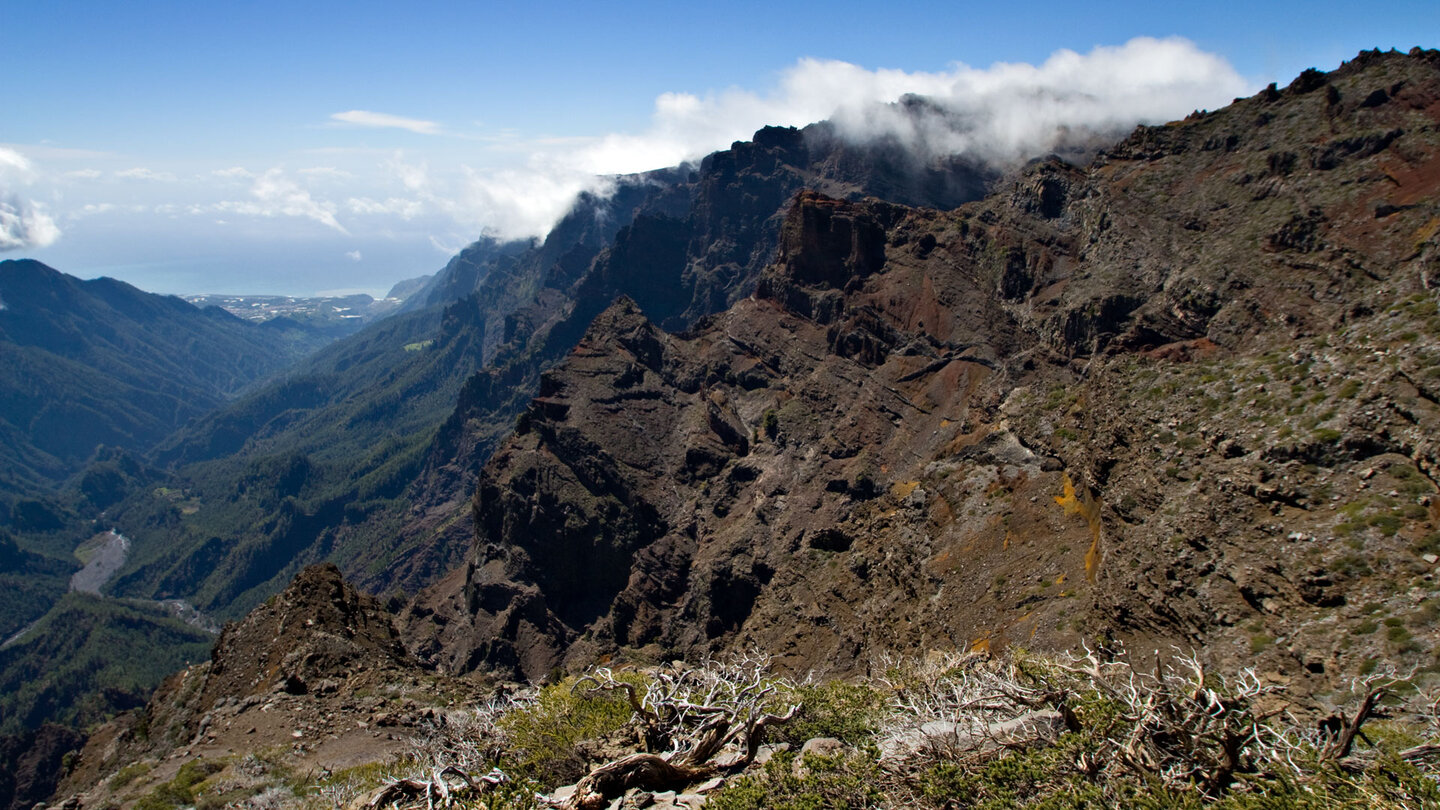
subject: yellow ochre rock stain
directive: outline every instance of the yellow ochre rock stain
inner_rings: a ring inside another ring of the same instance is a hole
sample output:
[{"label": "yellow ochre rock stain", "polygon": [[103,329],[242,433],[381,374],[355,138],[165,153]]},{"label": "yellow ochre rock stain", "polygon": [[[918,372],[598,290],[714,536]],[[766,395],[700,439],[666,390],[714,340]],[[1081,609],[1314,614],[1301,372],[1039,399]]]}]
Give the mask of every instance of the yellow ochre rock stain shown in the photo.
[{"label": "yellow ochre rock stain", "polygon": [[1102,502],[1088,493],[1078,493],[1068,472],[1063,474],[1062,495],[1053,497],[1057,504],[1062,507],[1066,515],[1078,515],[1085,519],[1090,530],[1093,542],[1086,554],[1084,563],[1087,580],[1093,583],[1098,569],[1101,539],[1101,526],[1100,517]]},{"label": "yellow ochre rock stain", "polygon": [[898,499],[904,499],[914,492],[919,486],[919,481],[907,481],[903,482],[897,482],[891,486],[891,492],[892,496]]}]

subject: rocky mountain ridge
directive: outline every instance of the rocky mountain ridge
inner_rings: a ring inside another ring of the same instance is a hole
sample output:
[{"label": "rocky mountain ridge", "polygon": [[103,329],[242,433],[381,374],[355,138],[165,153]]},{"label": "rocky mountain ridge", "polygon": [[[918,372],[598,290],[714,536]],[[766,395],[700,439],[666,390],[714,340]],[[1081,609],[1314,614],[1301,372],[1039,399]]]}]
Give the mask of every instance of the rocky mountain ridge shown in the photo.
[{"label": "rocky mountain ridge", "polygon": [[[1035,162],[984,201],[947,213],[802,193],[787,213],[778,258],[751,298],[679,335],[658,329],[634,302],[620,301],[599,317],[567,360],[544,377],[538,397],[483,472],[475,499],[477,543],[469,562],[411,609],[420,653],[452,672],[491,667],[529,677],[606,655],[691,656],[750,646],[771,651],[796,670],[853,671],[878,655],[937,647],[1064,646],[1113,634],[1144,644],[1203,644],[1218,661],[1257,656],[1273,671],[1323,689],[1381,657],[1434,666],[1429,564],[1435,533],[1435,306],[1440,58],[1419,52],[1363,55],[1330,75],[1314,72],[1213,113],[1138,131],[1083,169],[1057,160]],[[1394,622],[1384,638],[1335,629],[1373,626],[1377,616]]]},{"label": "rocky mountain ridge", "polygon": [[[249,797],[247,778],[257,780],[271,770],[337,771],[407,753],[413,733],[441,707],[484,699],[478,685],[456,680],[442,682],[404,653],[392,614],[381,604],[345,583],[334,565],[308,567],[282,592],[240,621],[226,625],[208,661],[188,668],[167,680],[146,707],[99,728],[90,737],[59,789],[60,794],[84,793],[84,806],[133,802],[155,786],[175,778],[189,762],[231,761],[248,752],[248,768],[235,768],[233,789]],[[105,779],[129,764],[135,773],[127,779]]]},{"label": "rocky mountain ridge", "polygon": [[[849,144],[824,125],[801,130],[768,128],[697,165],[619,179],[608,197],[584,196],[542,243],[501,243],[485,238],[464,250],[413,299],[430,301],[429,308],[401,314],[330,347],[279,381],[177,433],[157,454],[157,461],[179,469],[172,488],[191,492],[200,516],[157,514],[154,499],[134,498],[117,515],[140,549],[116,583],[116,592],[135,596],[184,595],[210,611],[236,615],[310,562],[332,558],[369,590],[415,590],[436,580],[458,561],[471,536],[466,503],[476,472],[533,394],[541,371],[563,357],[605,303],[618,294],[634,295],[667,324],[677,328],[734,300],[753,286],[773,247],[788,198],[807,184],[858,197],[867,182],[916,202],[949,205],[981,196],[997,170],[965,159],[912,159],[892,153],[886,161],[866,160],[872,149]],[[268,512],[242,512],[244,481],[275,467],[300,471],[279,497],[258,502],[267,511],[286,495],[295,500],[287,521],[274,522]],[[264,526],[223,549],[211,540],[220,532],[205,516],[219,509],[234,513],[228,522]],[[218,553],[230,563],[213,565]]]},{"label": "rocky mountain ridge", "polygon": [[[228,405],[190,422],[147,455],[97,458],[81,487],[105,495],[103,507],[68,510],[62,502],[27,504],[22,517],[51,518],[44,547],[66,558],[104,507],[104,525],[132,538],[131,553],[103,595],[152,601],[180,599],[221,620],[237,618],[281,587],[307,564],[332,559],[369,591],[410,592],[439,578],[459,561],[471,538],[468,498],[477,470],[532,395],[540,372],[563,356],[605,302],[618,293],[633,294],[678,325],[744,294],[769,258],[788,197],[804,185],[820,184],[834,193],[857,196],[869,187],[916,202],[949,205],[981,195],[996,170],[960,158],[916,158],[894,144],[863,146],[848,143],[823,124],[802,131],[769,128],[700,164],[617,179],[613,194],[583,197],[544,242],[503,244],[482,238],[410,298],[433,303],[388,318],[326,348]],[[42,609],[64,591],[62,577],[24,589],[32,608]],[[35,617],[18,609],[12,631]],[[31,665],[16,654],[10,669]]]}]

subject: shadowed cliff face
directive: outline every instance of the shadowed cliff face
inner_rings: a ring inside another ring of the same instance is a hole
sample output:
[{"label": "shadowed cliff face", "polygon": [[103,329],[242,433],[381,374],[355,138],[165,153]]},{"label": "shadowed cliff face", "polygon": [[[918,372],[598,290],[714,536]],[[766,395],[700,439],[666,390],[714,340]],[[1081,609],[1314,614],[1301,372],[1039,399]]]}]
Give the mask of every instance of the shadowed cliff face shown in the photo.
[{"label": "shadowed cliff face", "polygon": [[494,666],[529,676],[620,651],[648,657],[757,645],[798,670],[857,671],[883,652],[943,647],[1070,646],[1087,637],[1204,645],[1213,659],[1245,659],[1320,689],[1377,656],[1428,662],[1434,628],[1420,622],[1400,636],[1336,634],[1379,609],[1414,610],[1400,595],[1432,580],[1423,556],[1437,528],[1435,485],[1440,316],[1436,312],[1440,60],[1435,53],[1366,54],[1332,74],[1305,74],[1292,85],[1165,127],[1142,128],[1083,170],[1055,160],[1034,163],[1000,184],[990,198],[949,213],[799,194],[779,230],[778,257],[751,296],[681,335],[661,331],[627,298],[603,311],[568,358],[548,374],[516,430],[484,468],[474,501],[478,537],[470,562],[416,602],[409,619],[418,652],[454,671]]},{"label": "shadowed cliff face", "polygon": [[894,144],[857,145],[845,142],[827,124],[798,129],[768,127],[695,165],[623,178],[610,198],[584,197],[543,243],[528,250],[478,243],[456,259],[431,289],[434,296],[466,296],[451,307],[473,311],[484,335],[485,363],[465,383],[452,412],[429,449],[425,466],[406,498],[414,506],[402,524],[400,545],[410,552],[380,577],[365,576],[366,585],[394,579],[414,586],[433,582],[433,570],[448,561],[441,550],[459,548],[472,528],[468,521],[456,520],[457,494],[472,490],[476,472],[504,438],[540,383],[540,374],[565,356],[609,303],[621,295],[631,298],[649,318],[671,332],[688,328],[699,318],[722,311],[751,292],[775,254],[788,207],[796,192],[809,187],[854,200],[872,194],[906,203],[947,208],[981,198],[1000,174],[998,169],[963,158],[929,159],[906,154]]}]

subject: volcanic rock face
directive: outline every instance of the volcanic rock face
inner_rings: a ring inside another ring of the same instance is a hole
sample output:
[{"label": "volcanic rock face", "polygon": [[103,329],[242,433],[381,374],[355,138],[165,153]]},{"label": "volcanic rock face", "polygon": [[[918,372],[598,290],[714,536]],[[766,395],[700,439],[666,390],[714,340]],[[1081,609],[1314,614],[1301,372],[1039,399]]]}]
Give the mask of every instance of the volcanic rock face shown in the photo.
[{"label": "volcanic rock face", "polygon": [[899,202],[948,208],[981,198],[1000,174],[997,169],[964,157],[920,157],[893,143],[861,144],[847,142],[827,123],[802,129],[767,127],[698,164],[621,178],[608,198],[584,195],[540,245],[525,249],[482,241],[464,251],[440,274],[432,291],[433,300],[455,300],[450,309],[473,320],[483,335],[485,365],[468,379],[430,449],[423,470],[406,495],[414,507],[400,529],[404,553],[378,577],[348,569],[365,586],[380,588],[385,578],[410,587],[435,581],[432,571],[451,562],[440,550],[464,548],[471,526],[456,519],[458,494],[471,491],[477,471],[508,433],[514,419],[538,389],[540,372],[558,362],[584,335],[590,323],[620,294],[633,298],[651,319],[670,331],[687,328],[702,316],[720,312],[750,292],[774,255],[789,202],[801,189],[814,188],[851,200],[873,193]]},{"label": "volcanic rock face", "polygon": [[[167,680],[144,709],[120,717],[93,732],[58,794],[86,793],[86,805],[129,800],[114,791],[126,790],[131,798],[144,792],[146,784],[106,786],[101,780],[121,766],[145,759],[156,764],[149,781],[164,782],[184,762],[197,758],[220,759],[237,750],[255,751],[286,746],[294,762],[335,769],[382,758],[406,747],[402,731],[423,719],[413,700],[401,698],[411,691],[442,700],[448,689],[465,689],[461,684],[436,689],[426,672],[403,651],[390,612],[343,581],[336,566],[325,564],[304,569],[285,591],[222,631],[209,661],[186,669]],[[394,717],[388,710],[402,704],[413,711]],[[383,735],[370,727],[377,724],[386,727]]]},{"label": "volcanic rock face", "polygon": [[948,213],[800,194],[783,224],[778,258],[752,296],[682,334],[666,334],[623,298],[601,314],[565,362],[545,376],[539,395],[484,471],[475,499],[477,542],[470,562],[416,602],[409,620],[419,653],[455,671],[492,666],[532,677],[618,651],[649,657],[757,645],[798,670],[857,671],[878,653],[935,647],[1066,646],[1096,636],[1207,645],[1211,658],[1247,658],[1318,687],[1374,657],[1427,660],[1434,628],[1417,620],[1384,637],[1335,631],[1427,607],[1429,545],[1435,537],[1440,316],[1435,310],[1440,179],[1440,54],[1366,54],[1332,74],[1307,74],[1293,84],[1169,126],[1142,128],[1083,170],[1054,159],[1026,166],[984,201]]},{"label": "volcanic rock face", "polygon": [[359,593],[343,581],[336,566],[327,564],[304,569],[281,595],[247,615],[243,621],[226,626],[216,643],[200,700],[205,709],[222,698],[239,698],[281,690],[298,694],[312,690],[320,680],[344,673],[387,666],[402,667],[405,655],[390,617],[372,598]]},{"label": "volcanic rock face", "polygon": [[13,736],[0,738],[0,761],[11,763],[10,767],[0,773],[0,806],[9,810],[27,810],[50,797],[63,770],[64,757],[82,744],[85,738],[78,731],[48,723],[38,729]]}]

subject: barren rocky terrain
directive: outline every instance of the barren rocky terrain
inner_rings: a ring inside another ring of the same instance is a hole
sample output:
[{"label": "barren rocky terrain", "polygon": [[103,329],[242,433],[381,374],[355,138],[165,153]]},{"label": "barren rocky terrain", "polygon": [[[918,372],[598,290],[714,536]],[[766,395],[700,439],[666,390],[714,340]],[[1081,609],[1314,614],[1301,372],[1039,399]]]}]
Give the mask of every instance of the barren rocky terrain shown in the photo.
[{"label": "barren rocky terrain", "polygon": [[1436,56],[1367,53],[1332,74],[1311,73],[1219,111],[1136,132],[1084,169],[1053,159],[1031,163],[984,201],[946,212],[800,194],[784,223],[778,257],[752,296],[683,334],[662,332],[628,299],[604,312],[565,362],[546,376],[537,399],[484,471],[475,499],[477,538],[471,561],[409,611],[418,653],[453,673],[489,668],[531,678],[619,653],[645,660],[758,646],[797,672],[859,673],[880,654],[936,648],[1063,647],[1113,637],[1148,646],[1201,646],[1215,661],[1250,661],[1320,691],[1382,659],[1432,668],[1433,656],[1436,443],[1437,125],[1440,103]]}]

